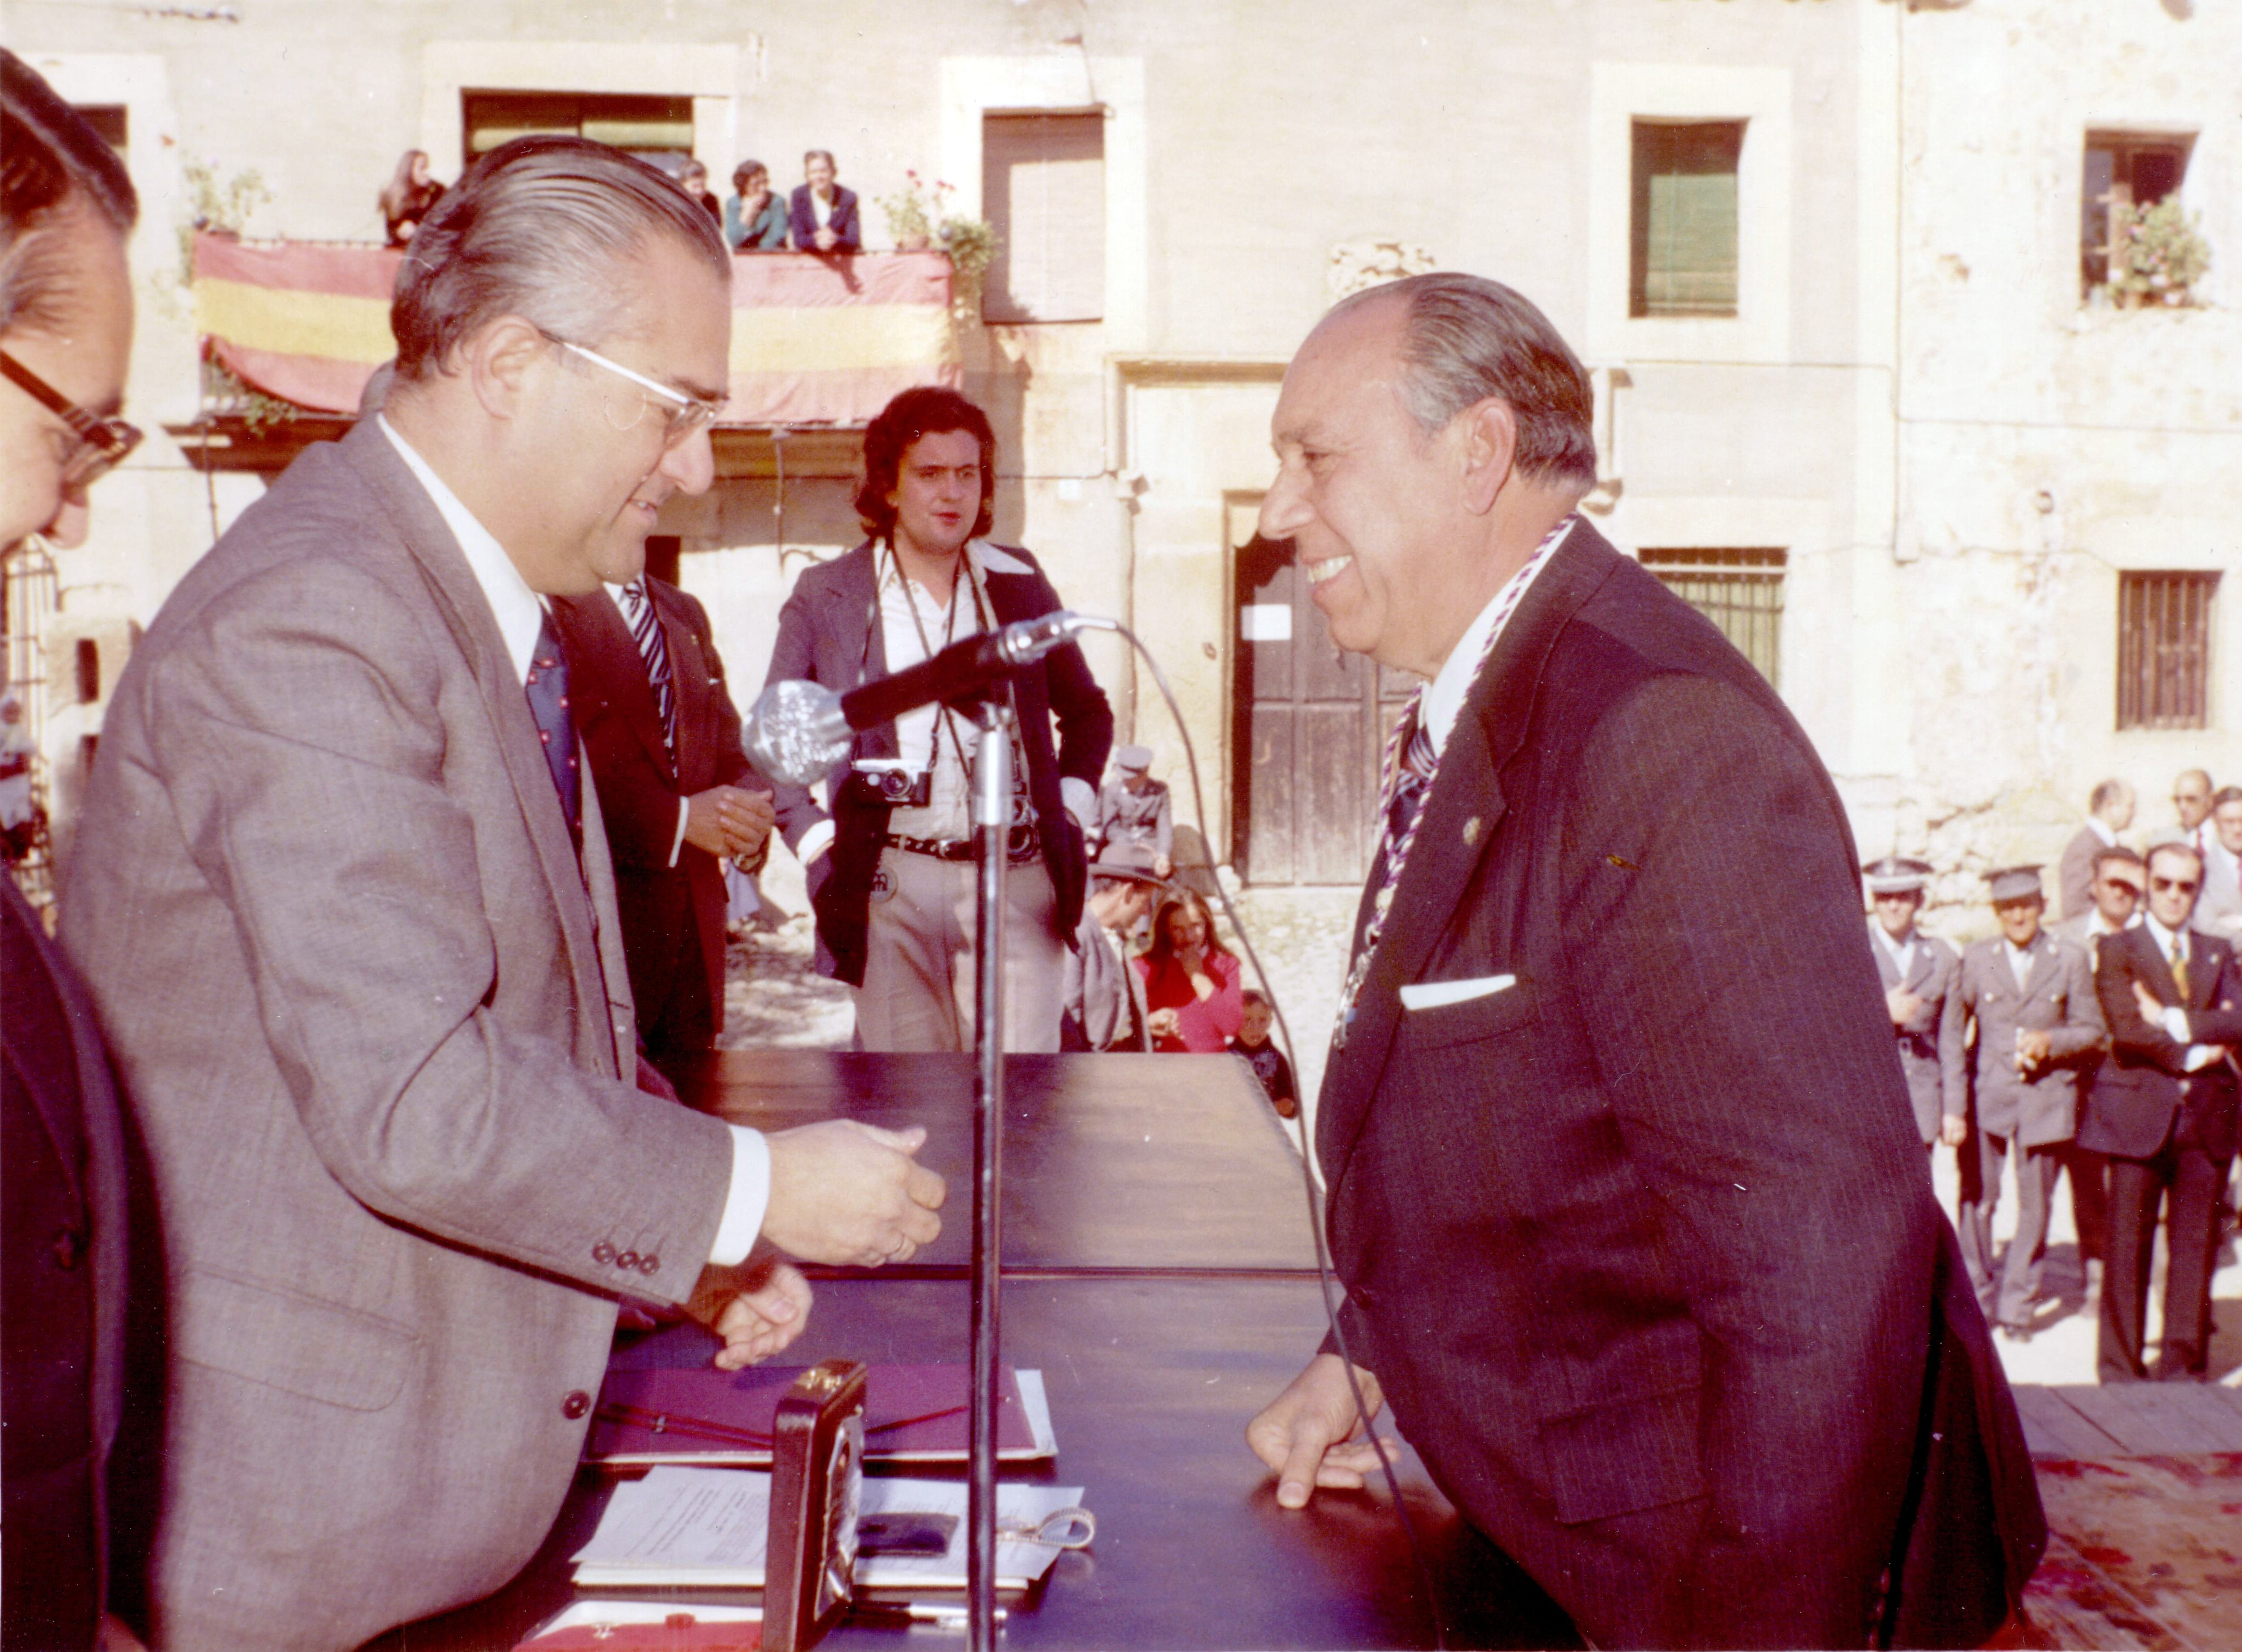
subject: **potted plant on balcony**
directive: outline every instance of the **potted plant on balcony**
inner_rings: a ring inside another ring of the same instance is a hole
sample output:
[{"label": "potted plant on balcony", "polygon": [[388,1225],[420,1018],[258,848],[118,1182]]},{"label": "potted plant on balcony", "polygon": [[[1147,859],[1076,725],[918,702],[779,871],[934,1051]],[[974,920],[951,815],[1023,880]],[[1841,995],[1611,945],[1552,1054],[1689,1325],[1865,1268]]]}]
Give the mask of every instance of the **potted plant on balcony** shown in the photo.
[{"label": "potted plant on balcony", "polygon": [[937,179],[929,189],[915,171],[907,171],[905,189],[876,200],[902,252],[942,250],[951,261],[954,277],[954,301],[961,317],[977,312],[983,277],[993,259],[997,243],[995,229],[987,220],[945,210],[953,186]]},{"label": "potted plant on balcony", "polygon": [[2112,243],[2106,289],[2111,302],[2119,308],[2179,307],[2193,303],[2192,290],[2210,268],[2210,249],[2199,229],[2199,215],[2186,214],[2176,196],[2143,207],[2116,206],[2112,213]]}]

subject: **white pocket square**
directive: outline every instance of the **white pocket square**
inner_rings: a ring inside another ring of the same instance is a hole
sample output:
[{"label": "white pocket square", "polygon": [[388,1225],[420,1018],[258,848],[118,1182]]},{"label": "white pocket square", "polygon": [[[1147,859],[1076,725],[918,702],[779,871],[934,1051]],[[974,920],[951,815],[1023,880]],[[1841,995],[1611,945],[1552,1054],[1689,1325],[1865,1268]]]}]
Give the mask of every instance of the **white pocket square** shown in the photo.
[{"label": "white pocket square", "polygon": [[1404,1009],[1415,1011],[1458,1004],[1494,994],[1512,988],[1517,981],[1514,974],[1506,973],[1463,980],[1402,984],[1399,990]]}]

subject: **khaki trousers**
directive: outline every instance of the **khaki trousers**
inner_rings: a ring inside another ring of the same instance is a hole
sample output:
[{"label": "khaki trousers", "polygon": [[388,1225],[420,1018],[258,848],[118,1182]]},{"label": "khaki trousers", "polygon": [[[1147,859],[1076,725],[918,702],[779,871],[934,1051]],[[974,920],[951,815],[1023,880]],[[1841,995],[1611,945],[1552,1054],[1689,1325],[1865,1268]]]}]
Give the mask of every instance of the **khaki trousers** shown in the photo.
[{"label": "khaki trousers", "polygon": [[[970,1052],[975,1030],[977,880],[974,863],[948,861],[890,846],[883,850],[870,904],[864,980],[856,991],[856,1048],[885,1052]],[[1008,867],[1005,946],[1007,1052],[1053,1053],[1059,1047],[1062,942],[1051,933],[1056,900],[1047,868],[1039,859]]]}]

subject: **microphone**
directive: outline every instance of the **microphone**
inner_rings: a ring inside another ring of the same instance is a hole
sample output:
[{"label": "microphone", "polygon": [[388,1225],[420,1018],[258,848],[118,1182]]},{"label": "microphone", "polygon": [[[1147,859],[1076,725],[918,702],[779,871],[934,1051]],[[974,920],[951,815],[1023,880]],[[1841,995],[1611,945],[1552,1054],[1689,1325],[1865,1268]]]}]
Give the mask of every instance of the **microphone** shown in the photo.
[{"label": "microphone", "polygon": [[1090,630],[1120,630],[1114,620],[1059,610],[965,639],[919,663],[842,693],[806,680],[789,679],[767,686],[751,710],[742,744],[756,771],[777,783],[811,785],[845,758],[854,732],[881,725],[923,706],[955,699],[1040,659],[1055,647]]}]

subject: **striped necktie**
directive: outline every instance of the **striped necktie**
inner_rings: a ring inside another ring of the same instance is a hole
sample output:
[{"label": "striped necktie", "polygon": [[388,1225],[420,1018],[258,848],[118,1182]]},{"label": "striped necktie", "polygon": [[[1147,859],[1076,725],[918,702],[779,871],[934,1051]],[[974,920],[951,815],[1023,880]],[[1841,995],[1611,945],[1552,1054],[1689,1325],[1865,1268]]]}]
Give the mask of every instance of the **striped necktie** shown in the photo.
[{"label": "striped necktie", "polygon": [[581,782],[576,733],[569,703],[567,666],[558,635],[548,612],[543,618],[525,681],[526,697],[542,745],[545,759],[570,832],[581,849]]},{"label": "striped necktie", "polygon": [[622,588],[625,606],[634,639],[645,665],[662,726],[665,745],[675,758],[676,735],[675,699],[666,639],[642,575]]}]

